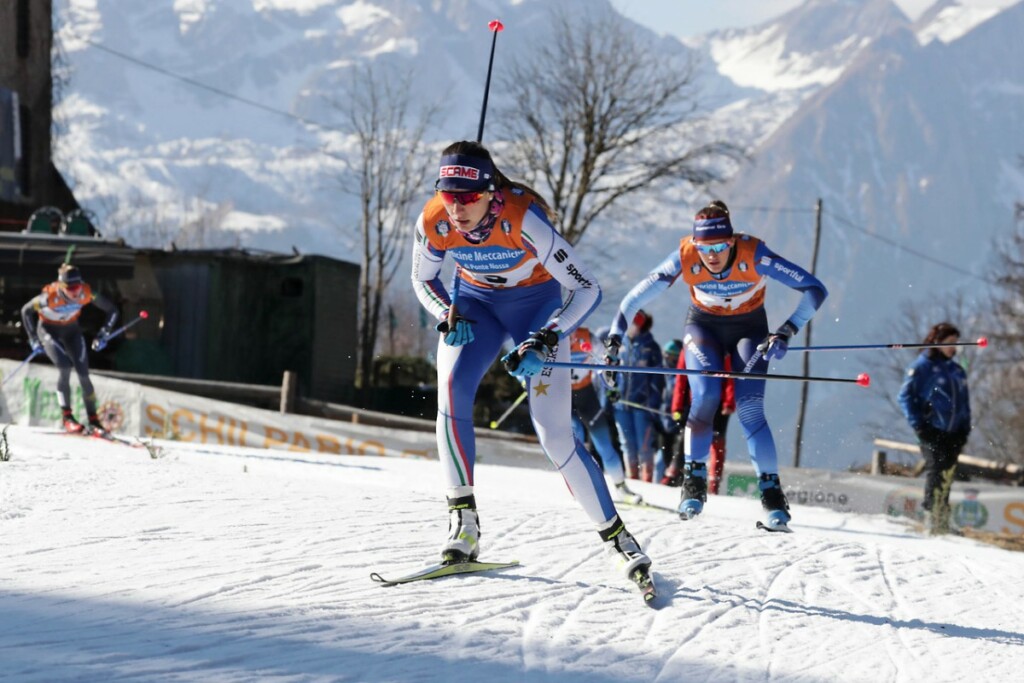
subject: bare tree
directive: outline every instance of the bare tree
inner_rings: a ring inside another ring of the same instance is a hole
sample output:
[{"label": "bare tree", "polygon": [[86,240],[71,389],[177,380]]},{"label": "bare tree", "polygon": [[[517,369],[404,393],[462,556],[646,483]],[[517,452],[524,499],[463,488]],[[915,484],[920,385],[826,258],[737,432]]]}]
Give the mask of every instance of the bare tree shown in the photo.
[{"label": "bare tree", "polygon": [[385,291],[397,272],[402,249],[407,245],[414,201],[421,195],[423,182],[432,159],[425,151],[424,134],[436,115],[437,107],[413,107],[411,74],[401,76],[369,66],[353,68],[348,90],[334,105],[342,113],[351,148],[331,154],[341,160],[345,170],[340,180],[341,189],[357,198],[359,206],[358,228],[361,239],[361,279],[359,313],[358,372],[357,382],[364,391],[373,381],[373,360],[377,344]]},{"label": "bare tree", "polygon": [[693,61],[670,60],[611,12],[578,16],[558,8],[552,11],[553,40],[519,51],[520,60],[503,73],[502,88],[511,104],[498,110],[511,142],[509,157],[532,185],[546,185],[553,208],[561,219],[561,233],[575,244],[599,215],[619,200],[638,191],[655,188],[660,181],[683,181],[700,185],[721,179],[722,160],[743,158],[740,148],[722,141],[700,141],[699,137],[711,135],[701,127],[697,111]]},{"label": "bare tree", "polygon": [[1024,464],[1024,454],[1019,446],[1024,440],[1024,215],[1020,215],[1017,232],[996,253],[995,271],[997,282],[992,300],[988,338],[991,343],[986,353],[980,355],[978,390],[972,384],[972,391],[981,397],[984,408],[973,415],[976,427],[990,451],[990,458]]}]

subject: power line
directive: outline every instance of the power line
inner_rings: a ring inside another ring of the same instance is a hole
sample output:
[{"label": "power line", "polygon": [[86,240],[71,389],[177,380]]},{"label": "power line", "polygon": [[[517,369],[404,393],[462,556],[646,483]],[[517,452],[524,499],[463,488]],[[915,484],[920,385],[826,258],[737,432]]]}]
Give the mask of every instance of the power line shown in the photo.
[{"label": "power line", "polygon": [[[858,225],[829,209],[823,210],[834,219],[867,236],[881,241],[896,249],[977,280],[991,284],[998,284],[996,281],[983,277],[952,264],[941,260],[901,244],[891,239],[870,231]],[[731,208],[753,211],[762,211],[770,213],[815,213],[816,209],[812,208],[756,206],[742,206],[736,205]]]},{"label": "power line", "polygon": [[111,48],[87,38],[75,34],[76,38],[101,51],[145,69],[152,71],[194,87],[254,108],[293,120],[325,131],[345,132],[339,128],[326,125],[303,117],[230,92],[183,75]]},{"label": "power line", "polygon": [[829,209],[825,209],[827,213],[836,220],[857,231],[869,237],[883,242],[896,249],[932,263],[988,284],[999,284],[995,281],[978,275],[972,272],[919,251],[903,245],[891,239],[870,231],[858,225]]}]

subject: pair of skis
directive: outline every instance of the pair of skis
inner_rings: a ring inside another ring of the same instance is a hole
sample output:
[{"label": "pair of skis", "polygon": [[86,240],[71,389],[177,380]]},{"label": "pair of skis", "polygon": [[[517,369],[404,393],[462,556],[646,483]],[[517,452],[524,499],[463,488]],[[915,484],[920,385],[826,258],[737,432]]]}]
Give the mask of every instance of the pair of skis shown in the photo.
[{"label": "pair of skis", "polygon": [[[428,566],[401,577],[391,579],[387,579],[375,572],[370,574],[370,578],[382,586],[389,587],[418,581],[435,579],[453,575],[501,570],[519,566],[519,562],[515,560],[510,562],[480,562],[476,561],[440,563]],[[657,596],[656,587],[647,567],[640,567],[634,571],[629,578],[638,587],[646,605],[651,606]]]}]

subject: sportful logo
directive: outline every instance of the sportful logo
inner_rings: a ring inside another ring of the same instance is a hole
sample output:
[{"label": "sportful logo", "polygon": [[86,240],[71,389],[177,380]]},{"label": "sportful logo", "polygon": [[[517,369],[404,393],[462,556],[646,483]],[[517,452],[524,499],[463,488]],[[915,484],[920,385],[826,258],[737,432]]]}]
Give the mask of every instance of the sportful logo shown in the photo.
[{"label": "sportful logo", "polygon": [[439,174],[440,178],[463,178],[471,180],[478,180],[480,177],[480,171],[476,167],[457,165],[448,165],[446,166],[441,166]]},{"label": "sportful logo", "polygon": [[567,257],[567,253],[563,249],[559,249],[554,255],[555,260],[560,263],[564,262]]},{"label": "sportful logo", "polygon": [[780,263],[776,262],[774,265],[775,269],[789,276],[797,282],[802,282],[804,278],[799,272],[793,269],[787,267]]},{"label": "sportful logo", "polygon": [[571,262],[566,269],[568,274],[581,284],[583,288],[588,289],[592,287],[592,283],[581,274]]}]

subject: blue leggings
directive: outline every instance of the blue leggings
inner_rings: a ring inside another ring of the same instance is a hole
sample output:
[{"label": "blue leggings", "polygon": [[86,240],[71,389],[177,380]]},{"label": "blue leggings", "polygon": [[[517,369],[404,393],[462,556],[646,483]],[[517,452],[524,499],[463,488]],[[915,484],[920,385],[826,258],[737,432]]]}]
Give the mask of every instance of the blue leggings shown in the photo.
[{"label": "blue leggings", "polygon": [[[768,334],[767,319],[763,308],[751,313],[734,316],[716,316],[691,310],[684,331],[684,346],[687,369],[722,370],[728,353],[734,371],[743,371],[756,351],[756,347]],[[765,380],[739,379],[735,382],[736,409],[747,443],[750,456],[757,474],[778,473],[778,461],[776,447],[764,413]],[[715,415],[721,402],[723,379],[694,375],[689,377],[692,400],[684,436],[687,461],[706,463],[709,458]],[[768,362],[760,357],[749,370],[753,375],[767,372]]]},{"label": "blue leggings", "polygon": [[649,411],[616,404],[614,410],[616,425],[618,429],[620,446],[627,464],[627,469],[635,473],[639,472],[640,468],[645,468],[653,474],[655,470],[655,453],[657,449],[657,432],[655,422],[657,417]]}]

